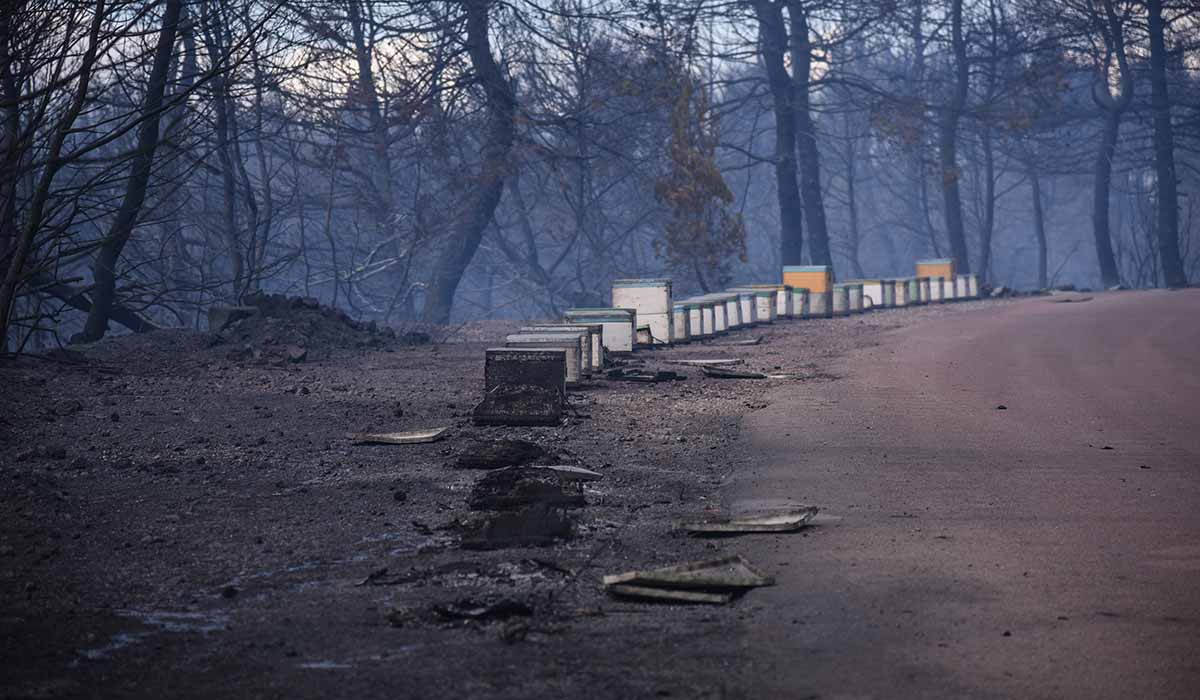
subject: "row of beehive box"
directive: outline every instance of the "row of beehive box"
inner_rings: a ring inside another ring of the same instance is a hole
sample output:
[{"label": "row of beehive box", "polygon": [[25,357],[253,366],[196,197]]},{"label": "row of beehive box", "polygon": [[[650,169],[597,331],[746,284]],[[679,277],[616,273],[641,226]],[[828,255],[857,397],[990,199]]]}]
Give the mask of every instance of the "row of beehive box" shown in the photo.
[{"label": "row of beehive box", "polygon": [[782,319],[842,316],[877,309],[978,297],[978,278],[974,275],[955,275],[951,260],[918,261],[918,276],[833,283],[831,271],[827,266],[785,266],[782,284],[756,284],[674,301],[671,279],[640,279],[618,280],[613,283],[612,307],[571,309],[564,314],[563,323],[526,326],[506,338],[506,347],[515,349],[560,348],[565,354],[565,384],[578,385],[586,376],[603,368],[605,353],[629,353],[639,346],[687,342]]}]

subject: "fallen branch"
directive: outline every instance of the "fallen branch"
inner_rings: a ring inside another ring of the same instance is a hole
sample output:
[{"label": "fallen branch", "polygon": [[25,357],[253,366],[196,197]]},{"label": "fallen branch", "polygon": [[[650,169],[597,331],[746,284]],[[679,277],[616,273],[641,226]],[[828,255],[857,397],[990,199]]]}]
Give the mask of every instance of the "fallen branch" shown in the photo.
[{"label": "fallen branch", "polygon": [[[62,281],[52,279],[44,275],[38,275],[33,278],[36,293],[47,294],[59,299],[73,308],[88,314],[92,307],[92,303],[85,289],[74,287]],[[114,302],[110,319],[136,333],[142,333],[158,330],[159,327],[127,307]]]}]

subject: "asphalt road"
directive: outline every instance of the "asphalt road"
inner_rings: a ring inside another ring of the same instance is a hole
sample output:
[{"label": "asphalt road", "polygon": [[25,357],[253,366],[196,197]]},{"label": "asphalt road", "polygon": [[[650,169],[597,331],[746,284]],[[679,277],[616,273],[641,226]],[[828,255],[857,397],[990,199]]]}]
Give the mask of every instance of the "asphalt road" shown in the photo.
[{"label": "asphalt road", "polygon": [[777,585],[750,594],[773,614],[745,640],[757,663],[749,697],[843,697],[1200,698],[1200,290],[1121,293],[1022,300],[998,311],[956,313],[885,334],[883,343],[838,360],[839,382],[783,386],[769,393],[770,406],[749,417],[746,447],[766,466],[738,478],[726,495],[741,508],[792,500],[820,505],[831,518],[808,533],[747,540],[742,550],[765,570],[778,572]]}]

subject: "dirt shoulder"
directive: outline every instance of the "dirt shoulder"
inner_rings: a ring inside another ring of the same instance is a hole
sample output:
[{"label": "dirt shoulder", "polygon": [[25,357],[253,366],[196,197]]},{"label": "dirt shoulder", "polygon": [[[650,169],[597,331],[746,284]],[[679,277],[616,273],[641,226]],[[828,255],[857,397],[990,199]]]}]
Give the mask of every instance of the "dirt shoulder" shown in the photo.
[{"label": "dirt shoulder", "polygon": [[[54,359],[28,359],[0,368],[0,480],[0,697],[139,696],[553,697],[565,694],[610,697],[736,697],[755,650],[749,629],[776,613],[753,592],[725,607],[654,605],[609,598],[598,585],[604,574],[739,551],[738,539],[698,540],[672,534],[673,522],[720,509],[718,490],[751,464],[739,441],[742,417],[767,406],[763,384],[831,382],[831,357],[879,342],[885,331],[932,316],[1001,302],[975,302],[835,319],[780,323],[731,335],[729,340],[764,336],[761,346],[694,345],[637,353],[649,366],[681,371],[687,380],[647,384],[601,380],[571,395],[572,418],[555,428],[478,428],[468,418],[481,392],[483,349],[503,338],[503,323],[467,331],[473,341],[414,346],[369,328],[340,333],[257,327],[221,338],[179,330],[107,340]],[[547,546],[471,551],[461,548],[461,532],[481,516],[467,506],[481,471],[454,467],[460,453],[499,439],[522,439],[546,449],[554,463],[578,465],[604,474],[583,489],[587,505],[571,510],[574,536]],[[755,381],[711,379],[670,359],[742,357],[748,368],[795,377]],[[441,442],[405,446],[352,444],[350,432],[451,427]],[[516,605],[493,620],[464,620],[457,613],[499,603]]]}]

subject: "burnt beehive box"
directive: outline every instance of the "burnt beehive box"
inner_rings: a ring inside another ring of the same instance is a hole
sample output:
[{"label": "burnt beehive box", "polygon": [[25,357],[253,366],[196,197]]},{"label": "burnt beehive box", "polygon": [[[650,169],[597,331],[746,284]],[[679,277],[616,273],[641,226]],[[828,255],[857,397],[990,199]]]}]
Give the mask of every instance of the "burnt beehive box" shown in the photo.
[{"label": "burnt beehive box", "polygon": [[566,350],[553,348],[493,348],[485,351],[485,391],[483,401],[474,409],[473,420],[477,425],[555,425],[561,421],[565,404],[567,356]]}]

